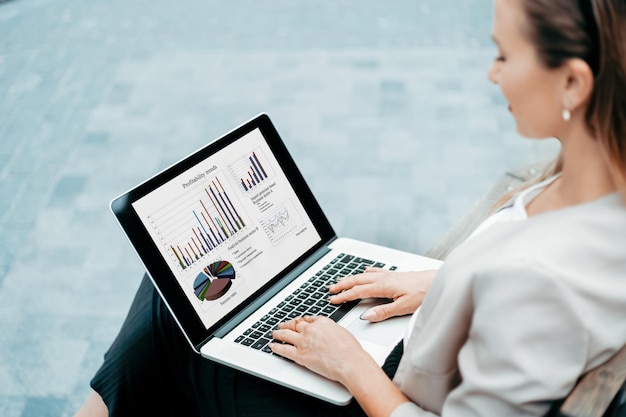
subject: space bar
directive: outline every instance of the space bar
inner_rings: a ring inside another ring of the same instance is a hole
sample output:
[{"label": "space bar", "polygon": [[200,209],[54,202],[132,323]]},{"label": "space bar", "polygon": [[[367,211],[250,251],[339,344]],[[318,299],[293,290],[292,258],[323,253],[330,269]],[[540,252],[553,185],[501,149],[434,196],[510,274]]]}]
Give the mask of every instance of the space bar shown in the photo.
[{"label": "space bar", "polygon": [[336,322],[340,320],[360,302],[362,300],[358,299],[360,300],[355,300],[343,303],[340,308],[333,313],[330,317],[330,318]]}]

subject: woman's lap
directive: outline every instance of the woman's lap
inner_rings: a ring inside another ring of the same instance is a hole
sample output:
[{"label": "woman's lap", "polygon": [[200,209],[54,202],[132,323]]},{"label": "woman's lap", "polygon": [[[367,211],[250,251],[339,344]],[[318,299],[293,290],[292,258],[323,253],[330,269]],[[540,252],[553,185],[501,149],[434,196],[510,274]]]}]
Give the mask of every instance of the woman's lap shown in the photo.
[{"label": "woman's lap", "polygon": [[[266,416],[365,416],[358,404],[354,403],[346,407],[337,407],[277,385],[204,359],[192,350],[148,278],[144,276],[121,330],[105,356],[104,363],[91,381],[92,388],[99,393],[107,405],[111,416],[124,415],[147,415],[151,413],[196,416],[221,416],[228,415],[245,417]],[[394,374],[397,363],[391,363],[386,366],[389,375]]]}]

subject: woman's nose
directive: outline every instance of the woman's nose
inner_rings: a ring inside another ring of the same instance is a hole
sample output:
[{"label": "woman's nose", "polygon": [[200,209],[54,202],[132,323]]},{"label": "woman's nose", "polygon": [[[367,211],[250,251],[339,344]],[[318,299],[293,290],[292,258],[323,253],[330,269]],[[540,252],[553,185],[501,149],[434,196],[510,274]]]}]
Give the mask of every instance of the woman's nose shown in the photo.
[{"label": "woman's nose", "polygon": [[499,63],[497,62],[493,62],[490,68],[489,68],[487,76],[490,81],[495,84],[498,84],[499,74]]}]

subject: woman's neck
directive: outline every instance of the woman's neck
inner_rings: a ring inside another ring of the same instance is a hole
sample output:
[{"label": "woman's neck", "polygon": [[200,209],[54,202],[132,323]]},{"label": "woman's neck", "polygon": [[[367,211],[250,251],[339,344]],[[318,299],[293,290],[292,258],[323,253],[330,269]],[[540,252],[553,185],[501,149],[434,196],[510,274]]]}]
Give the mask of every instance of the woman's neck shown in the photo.
[{"label": "woman's neck", "polygon": [[616,191],[617,187],[611,176],[606,159],[598,142],[584,129],[576,129],[569,135],[560,139],[562,149],[563,167],[561,176],[551,184],[527,205],[527,211],[529,216],[549,211],[585,203],[599,198]]},{"label": "woman's neck", "polygon": [[563,202],[568,205],[580,204],[591,201],[616,191],[617,187],[613,180],[608,167],[608,162],[598,141],[591,136],[585,129],[581,129],[574,133],[566,140],[561,140],[562,147],[563,167],[562,175],[559,182],[558,192]]}]

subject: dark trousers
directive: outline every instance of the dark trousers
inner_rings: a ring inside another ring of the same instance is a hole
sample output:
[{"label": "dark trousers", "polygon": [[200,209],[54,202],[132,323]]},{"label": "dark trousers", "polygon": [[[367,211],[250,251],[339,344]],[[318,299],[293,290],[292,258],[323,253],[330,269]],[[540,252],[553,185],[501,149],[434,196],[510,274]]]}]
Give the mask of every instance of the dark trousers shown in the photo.
[{"label": "dark trousers", "polygon": [[[239,416],[243,417],[266,416],[301,416],[305,417],[340,416],[365,416],[356,401],[344,407],[337,407],[272,383],[218,364],[203,358],[192,350],[147,276],[144,276],[121,330],[105,356],[104,363],[91,381],[91,387],[101,395],[108,407],[110,416],[138,416],[161,415],[184,416]],[[383,368],[389,377],[393,377],[402,353],[401,342],[388,358]]]}]

